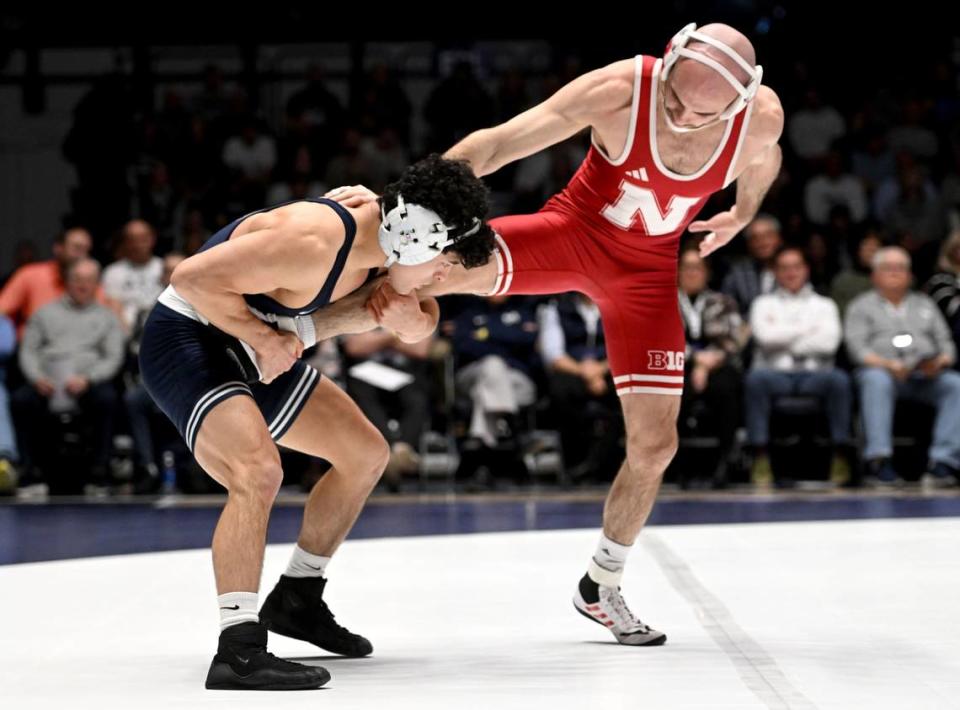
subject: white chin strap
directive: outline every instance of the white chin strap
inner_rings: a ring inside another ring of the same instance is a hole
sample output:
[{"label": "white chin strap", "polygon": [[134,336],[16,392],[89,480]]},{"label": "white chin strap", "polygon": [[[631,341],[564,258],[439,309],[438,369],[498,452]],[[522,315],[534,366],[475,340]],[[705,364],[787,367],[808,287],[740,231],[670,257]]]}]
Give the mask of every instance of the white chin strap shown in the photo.
[{"label": "white chin strap", "polygon": [[378,234],[380,245],[387,257],[385,264],[386,268],[396,263],[409,266],[419,265],[430,261],[459,240],[478,232],[482,222],[475,217],[470,228],[463,233],[452,236],[455,227],[446,225],[436,212],[417,204],[405,204],[402,195],[398,195],[397,205],[387,213],[381,206],[382,221]]},{"label": "white chin strap", "polygon": [[[695,23],[690,23],[674,36],[667,48],[662,64],[660,79],[665,84],[671,71],[681,57],[696,61],[709,67],[719,73],[738,93],[738,97],[720,114],[719,118],[703,126],[695,127],[676,126],[664,110],[665,119],[669,128],[678,133],[693,132],[714,125],[718,122],[729,120],[744,110],[755,97],[762,82],[763,70],[761,65],[752,66],[733,49],[721,41],[698,32]],[[745,71],[749,78],[746,84],[741,83],[725,66],[706,54],[689,49],[685,46],[692,40],[705,43],[721,51]]]},{"label": "white chin strap", "polygon": [[715,119],[701,126],[692,127],[688,126],[679,126],[672,121],[668,113],[664,108],[663,113],[665,122],[671,131],[677,133],[689,133],[699,131],[713,126],[724,121],[724,119],[720,118]]}]

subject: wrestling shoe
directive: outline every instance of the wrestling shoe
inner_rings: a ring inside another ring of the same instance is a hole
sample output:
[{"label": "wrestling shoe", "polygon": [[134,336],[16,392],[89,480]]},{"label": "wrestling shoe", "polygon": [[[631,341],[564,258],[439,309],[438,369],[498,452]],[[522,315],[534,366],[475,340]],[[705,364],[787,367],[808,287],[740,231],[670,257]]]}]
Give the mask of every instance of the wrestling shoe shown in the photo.
[{"label": "wrestling shoe", "polygon": [[267,597],[259,614],[261,622],[272,632],[311,643],[329,652],[350,657],[361,657],[372,654],[372,644],[365,638],[349,631],[337,623],[327,604],[322,598],[327,580],[321,577],[297,578],[281,575],[280,580]]},{"label": "wrestling shoe", "polygon": [[606,627],[614,636],[620,644],[634,646],[657,646],[666,643],[666,635],[662,632],[654,630],[635,617],[628,607],[620,592],[619,587],[600,586],[587,575],[583,575],[573,599],[574,605],[578,612],[587,618]]},{"label": "wrestling shoe", "polygon": [[266,651],[267,630],[262,624],[255,622],[244,622],[221,630],[217,652],[211,664],[205,684],[207,689],[224,690],[293,690],[318,688],[330,681],[330,674],[324,668],[299,664],[281,659]]}]

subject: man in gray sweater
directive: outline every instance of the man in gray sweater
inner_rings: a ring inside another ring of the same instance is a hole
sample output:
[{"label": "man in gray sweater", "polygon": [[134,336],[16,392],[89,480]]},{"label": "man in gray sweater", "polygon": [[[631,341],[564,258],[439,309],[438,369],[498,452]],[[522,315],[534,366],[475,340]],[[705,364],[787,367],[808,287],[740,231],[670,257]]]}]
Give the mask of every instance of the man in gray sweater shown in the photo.
[{"label": "man in gray sweater", "polygon": [[66,277],[66,292],[63,297],[39,309],[28,321],[19,351],[19,364],[27,382],[14,394],[13,405],[24,464],[36,464],[44,446],[49,447],[47,422],[50,412],[78,411],[88,415],[95,430],[92,480],[104,477],[109,454],[114,419],[118,405],[118,396],[112,381],[122,366],[124,355],[124,335],[122,326],[113,312],[95,300],[101,271],[99,264],[93,259],[82,259],[69,266]]},{"label": "man in gray sweater", "polygon": [[881,484],[897,484],[898,478],[890,460],[892,455],[892,427],[895,404],[898,398],[916,399],[936,407],[936,418],[925,483],[941,486],[955,485],[960,462],[960,373],[950,369],[956,358],[956,349],[947,325],[937,307],[928,296],[911,291],[911,266],[909,254],[898,246],[879,249],[873,260],[873,289],[856,298],[848,308],[845,321],[845,340],[852,362],[859,367],[856,373],[866,442],[864,456]]}]

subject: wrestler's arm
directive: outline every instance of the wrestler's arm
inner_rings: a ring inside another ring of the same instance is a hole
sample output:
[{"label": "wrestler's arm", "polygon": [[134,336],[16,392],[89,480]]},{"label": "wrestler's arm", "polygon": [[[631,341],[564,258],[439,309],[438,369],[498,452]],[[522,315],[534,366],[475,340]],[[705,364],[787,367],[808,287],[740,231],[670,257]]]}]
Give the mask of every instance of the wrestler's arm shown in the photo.
[{"label": "wrestler's arm", "polygon": [[754,137],[760,147],[757,153],[737,179],[736,201],[734,208],[738,217],[746,223],[750,222],[758,212],[764,197],[780,172],[782,161],[782,152],[778,142],[784,126],[784,117],[782,108],[776,95],[771,91],[759,115],[750,126],[758,126]]},{"label": "wrestler's arm", "polygon": [[249,232],[186,259],[172,272],[171,283],[177,292],[214,326],[246,343],[256,351],[265,383],[288,369],[302,352],[302,344],[295,335],[276,331],[251,313],[242,294],[270,292],[279,289],[308,290],[315,285],[318,271],[328,271],[343,238],[343,224],[331,213],[332,220],[324,220],[327,211],[310,210],[298,205],[284,212],[279,208],[265,216],[256,216]]},{"label": "wrestler's arm", "polygon": [[439,306],[435,298],[421,289],[406,296],[390,292],[381,287],[386,279],[385,275],[375,279],[353,292],[308,316],[299,317],[311,319],[316,342],[341,335],[364,333],[380,327],[384,316],[396,318],[397,314],[405,310],[409,315],[405,320],[411,325],[393,331],[400,340],[406,343],[416,343],[430,336],[434,331],[439,319]]},{"label": "wrestler's arm", "polygon": [[698,220],[691,223],[688,228],[692,233],[709,232],[700,243],[700,255],[705,257],[729,242],[750,223],[759,210],[765,196],[779,173],[782,161],[782,152],[778,143],[784,124],[784,114],[776,94],[763,86],[764,91],[760,96],[751,121],[748,139],[755,145],[754,152],[746,166],[736,179],[736,200],[733,207],[706,220]]},{"label": "wrestler's arm", "polygon": [[448,151],[443,157],[468,161],[477,176],[488,175],[509,163],[526,157],[564,140],[592,125],[597,119],[631,104],[634,83],[626,79],[615,64],[582,75],[566,85],[545,101],[502,124],[473,132]]},{"label": "wrestler's arm", "polygon": [[[520,159],[559,142],[592,125],[597,118],[628,105],[632,99],[633,86],[613,64],[583,75],[565,86],[547,100],[501,125],[474,132],[448,151],[444,158],[468,160],[477,176],[486,175],[513,161]],[[377,286],[369,283],[365,288],[314,314],[312,318],[318,341],[338,335],[365,332],[379,326],[376,317],[365,305]],[[436,296],[451,293],[483,293],[482,287],[474,288],[466,277],[449,279],[418,290],[419,297]],[[358,207],[377,197],[369,190],[360,185],[336,190],[326,195],[349,207]],[[434,319],[431,328],[418,332],[420,338],[427,337],[437,325]],[[465,272],[461,267],[454,267],[458,273]]]}]

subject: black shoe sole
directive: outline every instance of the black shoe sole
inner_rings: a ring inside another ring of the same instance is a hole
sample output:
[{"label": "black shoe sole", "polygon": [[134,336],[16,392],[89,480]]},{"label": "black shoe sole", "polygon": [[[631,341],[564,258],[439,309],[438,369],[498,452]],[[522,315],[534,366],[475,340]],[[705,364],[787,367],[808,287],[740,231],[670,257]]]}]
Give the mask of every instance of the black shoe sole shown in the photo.
[{"label": "black shoe sole", "polygon": [[[625,644],[621,643],[618,645],[642,647],[651,647],[665,645],[667,637],[664,633],[663,635],[646,643],[638,644]],[[599,620],[590,615],[582,610],[573,603],[574,608],[579,614],[593,622],[599,624],[609,631],[609,628]]]},{"label": "black shoe sole", "polygon": [[[256,690],[273,691],[318,689],[330,681],[331,675],[324,669],[321,677],[310,681],[293,683],[261,682],[256,681],[255,674],[246,677],[237,675],[228,664],[214,664],[209,671],[205,686],[209,690]],[[214,675],[222,677],[211,680]]]}]

